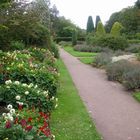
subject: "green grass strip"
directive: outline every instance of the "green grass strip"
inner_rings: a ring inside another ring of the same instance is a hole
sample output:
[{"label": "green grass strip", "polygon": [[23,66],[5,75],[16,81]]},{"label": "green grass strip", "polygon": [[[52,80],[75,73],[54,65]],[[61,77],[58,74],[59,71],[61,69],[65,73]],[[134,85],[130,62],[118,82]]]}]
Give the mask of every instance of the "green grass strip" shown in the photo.
[{"label": "green grass strip", "polygon": [[92,57],[83,57],[79,58],[80,61],[85,64],[92,64],[94,62],[94,58]]},{"label": "green grass strip", "polygon": [[89,52],[84,52],[74,51],[73,47],[67,46],[63,48],[65,49],[63,50],[65,50],[72,55],[76,57],[92,57],[97,55],[97,53]]},{"label": "green grass strip", "polygon": [[77,90],[74,85],[70,76],[64,64],[60,59],[58,62],[58,64],[60,72],[60,87],[58,95],[59,101],[59,105],[57,109],[52,113],[52,116],[51,121],[52,119],[51,125],[53,134],[56,136],[56,140],[101,140],[101,138],[96,129],[85,107],[78,94]]},{"label": "green grass strip", "polygon": [[140,92],[137,92],[133,94],[133,96],[139,103],[140,101]]}]

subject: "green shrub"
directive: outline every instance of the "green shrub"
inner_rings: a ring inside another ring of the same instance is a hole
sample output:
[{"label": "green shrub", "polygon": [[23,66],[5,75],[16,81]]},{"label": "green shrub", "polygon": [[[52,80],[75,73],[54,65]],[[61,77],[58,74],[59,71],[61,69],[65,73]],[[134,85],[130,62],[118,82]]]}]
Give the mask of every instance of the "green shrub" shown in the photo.
[{"label": "green shrub", "polygon": [[53,42],[52,41],[50,51],[53,53],[55,58],[59,58],[59,53],[58,46]]},{"label": "green shrub", "polygon": [[120,36],[120,33],[123,27],[121,24],[122,23],[116,22],[115,22],[112,27],[110,34],[113,36]]},{"label": "green shrub", "polygon": [[124,50],[127,52],[136,53],[140,52],[140,45],[132,45]]},{"label": "green shrub", "polygon": [[96,35],[99,36],[103,36],[107,33],[106,32],[103,25],[101,21],[99,21],[97,25]]},{"label": "green shrub", "polygon": [[118,36],[107,35],[103,36],[88,36],[87,39],[87,44],[95,46],[105,47],[103,48],[108,47],[109,49],[116,50],[123,50],[128,47],[128,43],[126,39],[124,37]]},{"label": "green shrub", "polygon": [[9,80],[5,81],[5,84],[0,87],[0,102],[3,102],[7,104],[5,105],[12,104],[12,105],[15,109],[16,108],[18,107],[17,103],[19,102],[24,104],[23,105],[30,108],[35,107],[37,110],[37,107],[40,111],[47,112],[51,112],[55,105],[55,99],[54,97],[50,97],[49,91],[45,91],[39,88],[38,85],[34,85],[33,83],[27,84],[18,82],[20,81],[14,81]]},{"label": "green shrub", "polygon": [[10,45],[11,50],[23,50],[25,48],[25,44],[21,42],[17,41],[12,41]]},{"label": "green shrub", "polygon": [[133,65],[129,62],[126,60],[121,60],[114,63],[109,63],[111,64],[107,65],[106,70],[108,78],[108,80],[113,81],[118,81],[122,83],[123,81],[123,77],[124,73],[125,73],[129,71],[133,70]]},{"label": "green shrub", "polygon": [[130,39],[132,40],[128,40],[128,43],[133,44],[140,44],[140,40],[138,39],[132,39],[134,40]]},{"label": "green shrub", "polygon": [[77,34],[76,30],[73,30],[72,35],[72,44],[73,46],[77,44]]},{"label": "green shrub", "polygon": [[129,71],[128,72],[123,74],[123,81],[124,79],[123,84],[126,88],[126,89],[130,90],[139,89],[140,87],[140,64],[139,66],[133,67],[133,70]]},{"label": "green shrub", "polygon": [[112,55],[111,53],[107,53],[103,52],[99,54],[95,57],[95,59],[93,65],[93,66],[100,67],[108,65],[111,61]]},{"label": "green shrub", "polygon": [[118,37],[107,35],[108,36],[103,36],[99,38],[98,37],[97,43],[98,45],[103,47],[107,47],[113,50],[123,50],[128,47],[128,44],[125,38],[118,36]]},{"label": "green shrub", "polygon": [[111,52],[113,51],[108,48],[104,48],[99,46],[94,46],[83,44],[79,45],[75,45],[74,48],[75,51],[88,52],[98,52],[96,53],[101,52]]},{"label": "green shrub", "polygon": [[[46,51],[44,60],[38,61],[40,60],[39,58],[42,54],[38,52],[38,54],[36,48],[32,54],[31,52],[26,50],[21,52],[19,51],[15,51],[11,53],[10,52],[6,53],[5,52],[6,56],[2,57],[0,60],[2,64],[1,68],[0,79],[0,83],[3,84],[6,80],[10,79],[14,81],[19,81],[23,83],[28,83],[26,84],[32,83],[36,84],[41,88],[45,90],[48,90],[51,95],[49,96],[53,96],[56,95],[58,83],[58,76],[57,69],[55,65],[55,58],[50,54],[52,53],[47,53],[47,51]],[[38,51],[40,50],[39,48]],[[43,61],[42,63],[40,62]],[[44,51],[43,49],[42,51]],[[33,56],[35,57],[32,57]]]}]

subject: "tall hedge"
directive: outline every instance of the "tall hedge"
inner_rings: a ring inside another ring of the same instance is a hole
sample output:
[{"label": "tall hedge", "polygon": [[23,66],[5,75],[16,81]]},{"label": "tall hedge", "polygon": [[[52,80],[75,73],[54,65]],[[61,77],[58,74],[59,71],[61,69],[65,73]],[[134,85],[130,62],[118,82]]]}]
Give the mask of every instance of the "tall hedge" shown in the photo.
[{"label": "tall hedge", "polygon": [[122,23],[116,22],[113,24],[110,34],[111,32],[111,35],[116,36],[120,36],[121,32],[121,31],[123,27],[121,24]]},{"label": "tall hedge", "polygon": [[87,33],[90,33],[94,31],[94,25],[93,21],[92,16],[90,16],[88,17],[87,26],[87,31],[86,29]]},{"label": "tall hedge", "polygon": [[99,36],[105,35],[106,33],[106,32],[103,25],[101,21],[99,21],[97,25],[96,35]]},{"label": "tall hedge", "polygon": [[75,30],[73,30],[72,35],[72,44],[73,46],[77,44],[77,31]]}]

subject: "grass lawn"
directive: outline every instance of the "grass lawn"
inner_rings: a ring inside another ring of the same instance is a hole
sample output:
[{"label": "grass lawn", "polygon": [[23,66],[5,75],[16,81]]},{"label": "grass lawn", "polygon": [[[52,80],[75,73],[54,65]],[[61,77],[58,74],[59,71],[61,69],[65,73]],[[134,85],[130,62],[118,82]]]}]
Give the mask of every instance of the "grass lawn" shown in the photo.
[{"label": "grass lawn", "polygon": [[140,92],[137,92],[133,94],[133,96],[136,100],[140,102]]},{"label": "grass lawn", "polygon": [[72,47],[68,46],[63,48],[65,49],[63,50],[65,50],[72,55],[76,57],[92,57],[97,55],[97,53],[89,52],[84,52],[74,51]]},{"label": "grass lawn", "polygon": [[94,57],[80,57],[79,60],[85,64],[92,64],[94,60]]},{"label": "grass lawn", "polygon": [[60,61],[59,59],[58,64],[60,71],[60,87],[58,95],[59,101],[59,105],[57,109],[52,113],[52,116],[51,121],[52,119],[51,125],[53,134],[56,136],[56,140],[101,140],[101,138],[96,129],[93,123],[91,118],[89,116],[85,107],[78,94],[77,90],[74,85],[70,76],[66,68],[61,60]]}]

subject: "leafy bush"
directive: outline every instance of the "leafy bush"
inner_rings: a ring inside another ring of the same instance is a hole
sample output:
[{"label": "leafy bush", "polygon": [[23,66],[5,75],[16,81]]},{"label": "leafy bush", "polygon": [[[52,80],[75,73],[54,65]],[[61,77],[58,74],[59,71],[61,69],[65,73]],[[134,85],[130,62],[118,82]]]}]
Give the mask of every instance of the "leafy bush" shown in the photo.
[{"label": "leafy bush", "polygon": [[29,108],[35,107],[37,110],[37,107],[40,111],[47,112],[51,112],[55,105],[55,99],[54,97],[50,97],[49,91],[45,91],[39,88],[38,86],[31,83],[31,84],[20,83],[19,81],[15,81],[7,80],[4,85],[3,84],[0,88],[0,102],[3,102],[7,104],[5,105],[12,104],[16,109],[18,101],[19,102],[22,103],[27,107],[31,107]]},{"label": "leafy bush", "polygon": [[111,32],[110,32],[112,36],[120,36],[121,31],[123,27],[121,24],[122,23],[116,22],[115,22],[112,27]]},{"label": "leafy bush", "polygon": [[101,21],[99,21],[97,25],[96,35],[99,36],[103,36],[107,33],[106,32],[103,25]]},{"label": "leafy bush", "polygon": [[12,41],[10,45],[11,50],[23,50],[25,48],[25,44],[21,42],[17,41]]},{"label": "leafy bush", "polygon": [[111,61],[112,55],[111,53],[107,53],[103,52],[99,54],[95,57],[95,59],[93,65],[94,66],[99,67],[108,65]]},{"label": "leafy bush", "polygon": [[138,44],[139,43],[140,45],[140,39],[132,39],[127,41],[129,42],[127,43],[134,44]]},{"label": "leafy bush", "polygon": [[50,115],[42,112],[38,112],[38,110],[34,109],[23,108],[19,108],[19,110],[15,110],[10,103],[7,107],[7,108],[9,111],[9,113],[3,113],[2,117],[0,117],[0,123],[1,121],[0,128],[0,139],[5,140],[11,139],[14,140],[19,140],[17,139],[26,140],[53,140],[54,138],[51,132],[49,124]]},{"label": "leafy bush", "polygon": [[132,70],[133,69],[133,65],[131,63],[126,60],[122,60],[118,61],[114,63],[110,63],[106,68],[108,79],[108,80],[115,81],[123,82],[123,77],[124,73],[128,73],[127,72]]},{"label": "leafy bush", "polygon": [[[30,51],[24,50],[26,51],[22,51],[22,53],[19,51],[15,51],[11,53],[9,52],[4,54],[6,55],[0,59],[2,66],[1,65],[0,82],[1,84],[5,82],[6,80],[10,79],[14,81],[19,81],[23,83],[28,83],[26,84],[32,83],[36,84],[41,88],[45,90],[48,90],[52,97],[53,96],[55,95],[57,91],[58,81],[58,76],[57,69],[55,65],[55,58],[47,51],[46,51],[44,60],[42,60],[43,57],[39,57],[42,59],[38,59],[40,58],[38,57],[42,55],[39,51],[38,54],[36,49],[32,52],[34,53],[30,53]],[[42,63],[39,61],[43,61]],[[31,57],[34,56],[36,57]],[[42,51],[44,51],[43,49]]]},{"label": "leafy bush", "polygon": [[126,48],[125,51],[133,53],[137,53],[140,52],[140,45],[130,45],[130,47]]},{"label": "leafy bush", "polygon": [[107,47],[110,49],[115,50],[123,50],[128,47],[128,44],[125,38],[120,36],[104,35],[106,36],[96,36],[92,37],[94,36],[89,36],[87,39],[87,43],[94,46]]},{"label": "leafy bush", "polygon": [[123,78],[124,82],[123,80],[123,85],[129,90],[139,89],[140,87],[140,66],[135,66],[137,67],[133,67],[133,70],[129,71],[128,72],[123,74]]},{"label": "leafy bush", "polygon": [[58,47],[53,41],[51,44],[51,50],[49,51],[53,52],[55,58],[59,58],[59,52]]},{"label": "leafy bush", "polygon": [[75,45],[74,47],[74,50],[84,52],[98,52],[96,53],[101,52],[111,52],[113,51],[108,48],[104,48],[99,46],[94,46],[83,44],[79,45]]}]

